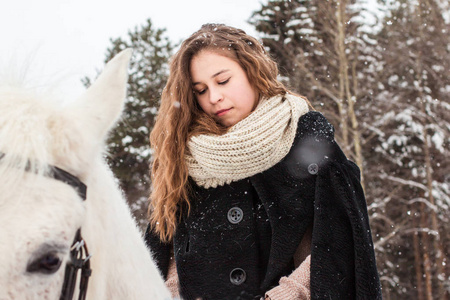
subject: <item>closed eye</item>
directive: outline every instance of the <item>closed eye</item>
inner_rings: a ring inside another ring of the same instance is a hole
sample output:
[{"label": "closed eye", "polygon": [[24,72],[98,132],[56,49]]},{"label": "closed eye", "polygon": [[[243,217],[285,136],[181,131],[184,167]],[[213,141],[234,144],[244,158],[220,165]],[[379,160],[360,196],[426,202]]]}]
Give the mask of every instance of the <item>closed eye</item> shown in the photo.
[{"label": "closed eye", "polygon": [[[207,88],[200,90],[194,90],[194,92],[198,95],[200,95],[204,94],[207,90]],[[227,79],[219,82],[216,84],[220,85],[224,85],[228,83],[231,78],[231,77]]]},{"label": "closed eye", "polygon": [[219,85],[223,85],[229,82],[230,78],[227,79],[218,83]]}]

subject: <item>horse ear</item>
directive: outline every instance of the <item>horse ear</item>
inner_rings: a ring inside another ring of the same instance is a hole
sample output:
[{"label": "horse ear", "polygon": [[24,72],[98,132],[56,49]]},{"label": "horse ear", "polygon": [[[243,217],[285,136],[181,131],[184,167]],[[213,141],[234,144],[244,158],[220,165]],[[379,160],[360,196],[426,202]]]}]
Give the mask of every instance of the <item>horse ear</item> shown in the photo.
[{"label": "horse ear", "polygon": [[123,109],[126,92],[126,86],[128,78],[128,66],[132,53],[132,49],[127,49],[122,51],[107,63],[103,71],[95,81],[79,99],[74,103],[75,109],[71,111],[77,114],[77,119],[81,121],[90,131],[95,129],[97,137],[103,139],[104,137],[120,116]]}]

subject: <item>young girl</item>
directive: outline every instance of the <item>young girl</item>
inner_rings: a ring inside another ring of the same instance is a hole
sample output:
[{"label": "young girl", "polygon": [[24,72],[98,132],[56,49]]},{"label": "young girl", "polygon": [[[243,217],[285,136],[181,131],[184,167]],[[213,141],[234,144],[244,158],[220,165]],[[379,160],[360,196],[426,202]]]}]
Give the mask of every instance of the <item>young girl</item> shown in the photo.
[{"label": "young girl", "polygon": [[171,61],[170,76],[162,96],[161,105],[155,126],[150,137],[154,153],[150,215],[150,222],[145,239],[174,296],[189,299],[381,299],[381,294],[365,200],[359,181],[359,168],[346,158],[335,141],[333,128],[320,113],[311,111],[307,100],[288,91],[277,79],[278,72],[276,64],[268,55],[261,44],[241,30],[219,24],[207,24],[185,41]]}]

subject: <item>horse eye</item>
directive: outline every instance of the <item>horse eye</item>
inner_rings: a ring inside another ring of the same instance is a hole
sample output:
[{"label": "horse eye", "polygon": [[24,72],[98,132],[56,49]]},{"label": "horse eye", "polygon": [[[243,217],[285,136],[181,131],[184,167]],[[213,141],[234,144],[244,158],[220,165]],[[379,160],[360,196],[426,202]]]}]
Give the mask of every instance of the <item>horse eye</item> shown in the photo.
[{"label": "horse eye", "polygon": [[44,255],[31,262],[27,267],[27,272],[33,273],[52,274],[54,273],[60,268],[61,264],[61,259],[54,253],[48,253]]}]

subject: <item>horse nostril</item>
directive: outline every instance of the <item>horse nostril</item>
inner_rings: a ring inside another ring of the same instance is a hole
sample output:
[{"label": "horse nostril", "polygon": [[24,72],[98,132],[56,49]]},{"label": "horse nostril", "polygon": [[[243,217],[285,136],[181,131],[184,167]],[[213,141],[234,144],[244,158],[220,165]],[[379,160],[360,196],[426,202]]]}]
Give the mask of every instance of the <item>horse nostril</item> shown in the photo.
[{"label": "horse nostril", "polygon": [[60,268],[61,264],[61,259],[54,253],[48,253],[31,262],[27,267],[27,272],[33,273],[52,274],[54,273]]}]

